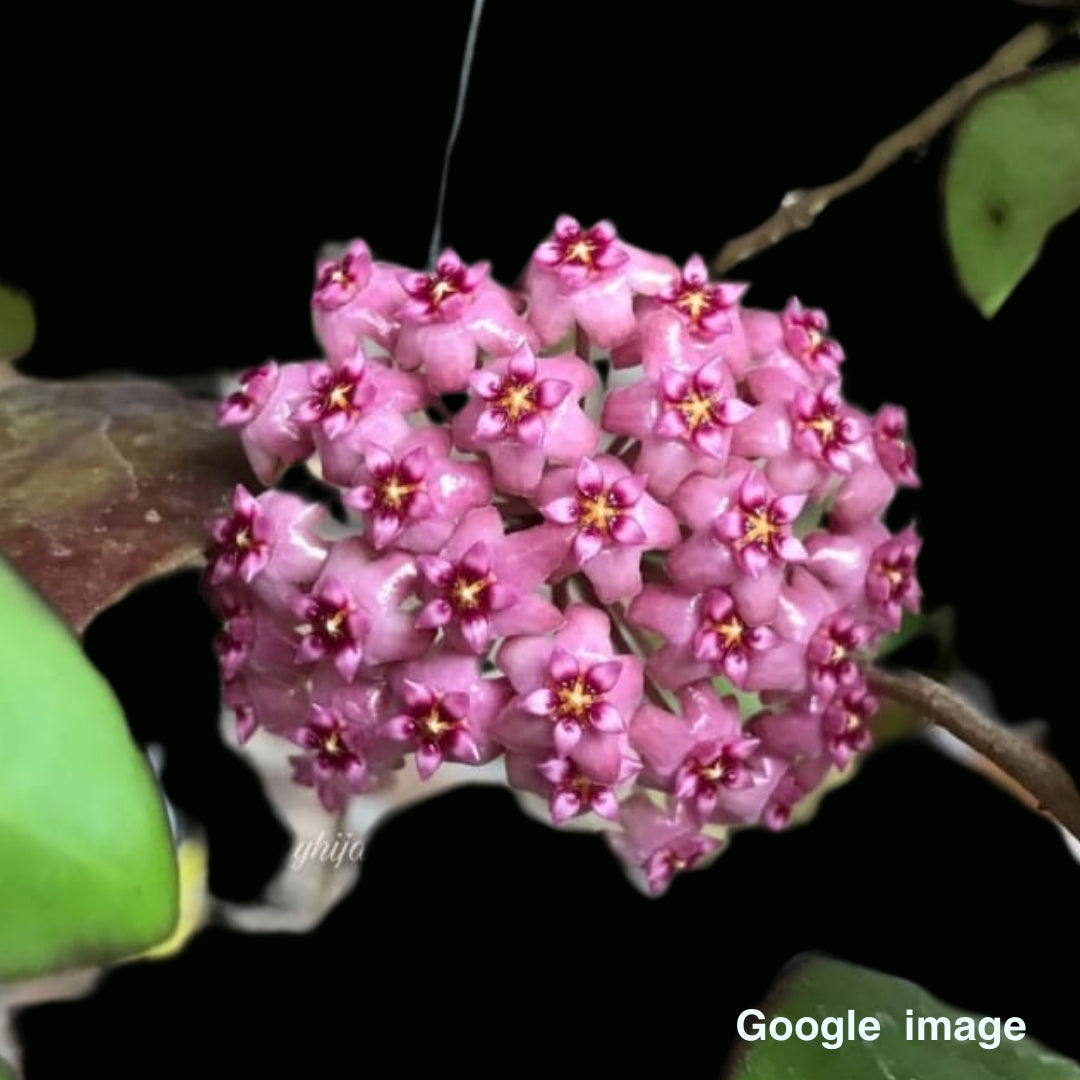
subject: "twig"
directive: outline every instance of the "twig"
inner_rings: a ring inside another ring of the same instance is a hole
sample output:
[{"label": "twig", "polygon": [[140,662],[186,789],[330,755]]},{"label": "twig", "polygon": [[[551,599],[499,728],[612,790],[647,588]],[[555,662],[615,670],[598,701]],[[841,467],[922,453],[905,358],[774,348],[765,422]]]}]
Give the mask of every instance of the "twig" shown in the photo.
[{"label": "twig", "polygon": [[1065,26],[1044,22],[1032,23],[997,51],[986,64],[960,81],[910,122],[874,146],[859,167],[842,179],[816,188],[790,191],[783,198],[779,209],[758,227],[727,242],[712,263],[712,271],[718,275],[779,242],[789,235],[807,228],[830,203],[865,184],[899,160],[905,153],[922,147],[959,116],[973,98],[986,87],[1024,70],[1068,33],[1080,33],[1080,19]]},{"label": "twig", "polygon": [[945,729],[991,761],[1032,795],[1039,809],[1049,813],[1080,840],[1080,795],[1073,780],[1058,762],[1015,733],[990,721],[944,685],[916,673],[892,673],[869,667],[865,671],[870,688],[878,694],[919,709],[926,719]]}]

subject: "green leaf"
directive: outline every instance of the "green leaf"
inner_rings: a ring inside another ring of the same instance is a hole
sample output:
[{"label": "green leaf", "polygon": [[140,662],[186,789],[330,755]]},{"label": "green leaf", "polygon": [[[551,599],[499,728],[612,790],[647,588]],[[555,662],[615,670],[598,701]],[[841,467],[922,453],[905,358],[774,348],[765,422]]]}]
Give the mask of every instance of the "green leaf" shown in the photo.
[{"label": "green leaf", "polygon": [[0,283],[0,362],[16,359],[29,350],[34,340],[36,331],[33,305],[27,295]]},{"label": "green leaf", "polygon": [[[787,1040],[744,1041],[739,1039],[723,1076],[729,1080],[834,1080],[841,1078],[884,1080],[912,1077],[929,1080],[1080,1080],[1080,1065],[1054,1054],[1025,1034],[1021,1041],[1011,1041],[1002,1034],[1007,1017],[1000,1018],[998,1044],[990,1049],[979,1045],[980,1014],[947,1007],[914,983],[826,958],[813,956],[798,959],[784,971],[760,1009],[767,1022],[780,1015],[795,1023],[801,1018],[845,1018],[844,1042],[836,1049],[825,1048],[821,1035],[811,1041],[800,1041],[794,1034]],[[975,1039],[944,1041],[943,1025],[937,1025],[938,1039],[919,1038],[919,1018],[949,1018],[951,1033],[968,1035],[952,1026],[960,1016],[973,1017]],[[875,1040],[862,1041],[857,1033],[860,1018],[876,1018],[881,1031]],[[848,1041],[846,1027],[847,1010],[855,1010],[855,1039]],[[907,1012],[912,1009],[912,1040],[906,1037]],[[994,1041],[988,1024],[984,1042]]]},{"label": "green leaf", "polygon": [[977,99],[957,127],[944,178],[945,227],[956,270],[963,289],[987,319],[993,316],[1035,261],[1050,229],[1080,207],[1080,63],[1041,70],[998,86]]},{"label": "green leaf", "polygon": [[10,1065],[2,1059],[0,1059],[0,1080],[15,1080],[15,1074]]},{"label": "green leaf", "polygon": [[167,937],[176,922],[178,890],[175,856],[163,804],[149,768],[130,737],[122,711],[105,680],[93,668],[68,630],[4,561],[0,561],[0,883],[0,981],[80,966],[92,966],[129,956]]}]

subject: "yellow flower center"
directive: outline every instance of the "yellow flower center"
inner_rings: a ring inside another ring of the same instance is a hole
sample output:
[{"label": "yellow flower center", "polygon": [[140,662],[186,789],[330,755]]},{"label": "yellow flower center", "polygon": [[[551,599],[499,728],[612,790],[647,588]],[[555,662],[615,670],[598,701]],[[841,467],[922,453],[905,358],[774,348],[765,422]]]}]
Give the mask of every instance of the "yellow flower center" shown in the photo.
[{"label": "yellow flower center", "polygon": [[714,630],[723,640],[724,647],[730,649],[741,641],[745,627],[741,620],[733,614],[728,620],[714,623]]},{"label": "yellow flower center", "polygon": [[726,768],[721,758],[718,758],[709,764],[699,767],[698,772],[699,776],[706,781],[714,783],[722,781],[726,774]]},{"label": "yellow flower center", "polygon": [[456,726],[445,718],[437,701],[428,713],[417,721],[417,725],[428,738],[435,738],[451,730]]},{"label": "yellow flower center", "polygon": [[711,305],[711,299],[709,293],[704,289],[700,288],[692,291],[688,290],[681,293],[677,301],[677,306],[688,313],[692,322],[697,323]]},{"label": "yellow flower center", "polygon": [[698,391],[694,390],[677,405],[683,414],[691,431],[693,431],[702,424],[714,421],[713,398],[701,395]]},{"label": "yellow flower center", "polygon": [[348,383],[337,383],[330,392],[328,396],[328,403],[330,408],[347,411],[351,408],[351,399],[352,385]]},{"label": "yellow flower center", "polygon": [[592,266],[593,260],[592,255],[596,248],[595,244],[584,238],[580,238],[567,248],[565,256],[565,261],[570,262],[578,262],[588,266]]},{"label": "yellow flower center", "polygon": [[459,291],[452,282],[439,277],[429,286],[430,300],[433,307],[438,307],[446,297]]},{"label": "yellow flower center", "polygon": [[580,500],[581,513],[580,518],[580,525],[585,528],[594,528],[601,532],[608,532],[612,522],[619,516],[619,509],[617,505],[613,504],[608,493],[604,492],[595,497],[585,497]]},{"label": "yellow flower center", "polygon": [[579,675],[572,684],[563,684],[557,688],[556,693],[558,700],[557,713],[562,716],[571,716],[577,719],[583,718],[596,701],[596,697],[587,689],[583,678]]},{"label": "yellow flower center", "polygon": [[510,383],[505,386],[501,397],[497,400],[496,405],[504,410],[511,421],[517,421],[522,416],[536,411],[537,406],[534,400],[535,387],[531,384]]},{"label": "yellow flower center", "polygon": [[475,579],[471,581],[463,577],[459,577],[453,586],[453,596],[458,607],[466,609],[474,609],[479,606],[480,598],[488,583],[485,579]]},{"label": "yellow flower center", "polygon": [[740,547],[745,547],[755,543],[766,548],[780,529],[772,520],[767,510],[760,510],[746,513],[745,518],[744,534],[738,542]]},{"label": "yellow flower center", "polygon": [[384,505],[394,509],[400,509],[405,499],[419,489],[419,485],[404,483],[395,472],[381,487],[380,498]]},{"label": "yellow flower center", "polygon": [[823,416],[804,422],[804,426],[816,431],[819,435],[822,443],[826,445],[832,442],[836,437],[836,421],[833,417],[827,416]]}]

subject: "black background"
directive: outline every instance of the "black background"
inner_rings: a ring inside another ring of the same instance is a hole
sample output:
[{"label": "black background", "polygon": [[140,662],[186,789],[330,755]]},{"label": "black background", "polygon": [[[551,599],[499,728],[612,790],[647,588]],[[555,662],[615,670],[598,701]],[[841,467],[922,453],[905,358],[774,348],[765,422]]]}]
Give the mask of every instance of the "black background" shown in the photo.
[{"label": "black background", "polygon": [[[92,1000],[31,1009],[19,1021],[31,1080],[80,1074],[153,1075],[156,1054],[180,1069],[260,1075],[464,1071],[507,1075],[533,1065],[570,1077],[620,1072],[714,1078],[733,1040],[736,1014],[760,999],[783,962],[810,948],[911,978],[952,1004],[992,1015],[1023,1017],[1034,1036],[1075,1055],[1076,900],[1080,871],[1054,830],[984,781],[917,742],[873,756],[853,783],[829,797],[813,825],[781,836],[742,834],[710,871],[681,879],[663,901],[638,897],[598,839],[555,833],[520,815],[506,792],[479,788],[439,798],[390,822],[369,845],[359,886],[312,937],[242,937],[211,928],[174,961],[117,969]],[[0,275],[34,294],[41,331],[25,370],[64,378],[107,368],[173,376],[313,355],[307,305],[315,251],[323,242],[363,235],[378,255],[408,265],[424,264],[470,5],[457,0],[432,6],[320,5],[231,25],[173,7],[117,22],[98,12],[81,24],[18,26],[6,37]],[[560,212],[614,220],[626,240],[683,260],[759,223],[788,189],[832,180],[1025,25],[1034,12],[1005,1],[944,5],[670,4],[635,15],[629,5],[489,2],[480,34],[470,99],[451,174],[444,237],[468,261],[486,258],[511,282]],[[906,404],[925,487],[904,503],[926,540],[920,568],[928,605],[956,604],[960,658],[992,684],[1003,717],[1048,719],[1053,750],[1078,773],[1071,617],[1076,609],[1075,464],[1075,259],[1080,220],[1064,224],[999,318],[987,324],[955,289],[938,222],[942,139],[827,211],[817,224],[736,271],[754,284],[748,303],[779,308],[791,294],[827,310],[846,351],[845,390],[860,405]],[[232,900],[253,897],[288,850],[245,766],[218,747],[210,623],[190,576],[149,589],[101,618],[87,637],[91,653],[119,689],[138,737],[167,745],[169,793],[210,831],[213,888]]]}]

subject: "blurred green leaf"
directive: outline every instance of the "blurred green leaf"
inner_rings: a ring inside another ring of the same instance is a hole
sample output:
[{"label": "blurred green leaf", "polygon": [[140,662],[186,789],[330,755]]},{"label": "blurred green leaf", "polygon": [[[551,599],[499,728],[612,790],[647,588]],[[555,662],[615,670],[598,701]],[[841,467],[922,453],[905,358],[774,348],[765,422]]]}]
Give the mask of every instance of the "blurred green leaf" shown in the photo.
[{"label": "blurred green leaf", "polygon": [[987,319],[994,315],[1036,260],[1049,230],[1080,207],[1080,63],[1033,72],[994,88],[977,99],[957,127],[944,178],[945,227],[958,277],[965,292]]},{"label": "blurred green leaf", "polygon": [[26,294],[0,283],[0,362],[14,360],[28,351],[33,343],[36,330],[35,318],[32,302]]},{"label": "blurred green leaf", "polygon": [[10,1065],[2,1059],[0,1059],[0,1080],[15,1080],[15,1074]]},{"label": "blurred green leaf", "polygon": [[66,968],[96,965],[126,957],[167,937],[176,920],[178,889],[175,856],[163,804],[149,767],[132,741],[118,702],[67,629],[5,562],[0,563],[0,775],[0,980],[31,976]]},{"label": "blurred green leaf", "polygon": [[[1080,1065],[1054,1054],[1025,1034],[1021,1041],[1010,1041],[1001,1034],[997,1047],[984,1049],[976,1040],[931,1041],[906,1038],[906,1010],[912,1009],[916,1036],[919,1017],[975,1017],[975,1035],[981,1015],[948,1007],[912,982],[823,957],[811,956],[796,960],[785,969],[760,1008],[767,1021],[782,1015],[794,1023],[800,1018],[847,1017],[849,1008],[855,1010],[856,1038],[834,1049],[824,1047],[821,1035],[804,1043],[793,1034],[788,1040],[738,1041],[723,1075],[728,1080],[894,1080],[918,1076],[919,1080],[1080,1080]],[[864,1016],[877,1019],[881,1031],[875,1041],[863,1041],[858,1037],[857,1021]]]}]

